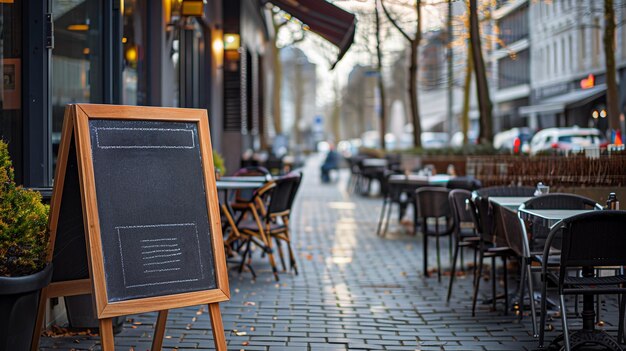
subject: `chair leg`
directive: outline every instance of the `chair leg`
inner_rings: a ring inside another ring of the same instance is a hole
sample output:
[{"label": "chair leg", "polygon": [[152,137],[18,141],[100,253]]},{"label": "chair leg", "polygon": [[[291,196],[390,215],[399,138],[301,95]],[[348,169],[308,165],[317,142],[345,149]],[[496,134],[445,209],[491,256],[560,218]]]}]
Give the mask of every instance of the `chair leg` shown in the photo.
[{"label": "chair leg", "polygon": [[496,278],[497,280],[496,271],[496,258],[497,257],[493,256],[491,261],[492,261],[491,271],[492,277],[492,285],[492,311],[496,311],[497,307],[496,288]]},{"label": "chair leg", "polygon": [[531,263],[528,261],[526,261],[525,266],[528,288],[529,298],[531,310],[531,317],[533,332],[533,337],[538,337],[537,328],[536,311],[534,297],[534,289],[532,276]]},{"label": "chair leg", "polygon": [[504,289],[504,315],[508,315],[509,307],[508,286],[508,281],[507,262],[507,258],[508,257],[504,256],[502,257],[503,261],[503,269]]},{"label": "chair leg", "polygon": [[565,351],[569,351],[571,350],[570,346],[569,333],[568,329],[566,312],[564,296],[563,294],[560,294],[559,299],[560,297],[560,309],[562,321],[565,346]]},{"label": "chair leg", "polygon": [[626,303],[626,294],[620,294],[622,295],[618,295],[620,299],[619,304],[619,312],[618,331],[618,335],[617,339],[619,343],[625,343],[624,336],[624,318]]},{"label": "chair leg", "polygon": [[251,240],[249,239],[247,240],[246,241],[246,248],[243,254],[240,266],[238,271],[240,275],[242,273],[246,260],[247,257],[250,253]]},{"label": "chair leg", "polygon": [[479,251],[479,258],[477,274],[476,275],[474,284],[474,288],[472,304],[472,317],[476,316],[475,315],[475,312],[479,287],[483,268],[483,254],[482,249],[480,253]]},{"label": "chair leg", "polygon": [[[465,273],[465,268],[464,263],[465,265],[464,256],[464,251],[462,247],[460,250],[460,271],[464,273]],[[458,243],[457,244],[458,246]]]},{"label": "chair leg", "polygon": [[[519,285],[520,287],[518,307],[519,307],[518,312],[518,319],[520,322],[523,318],[524,310],[524,305],[526,278],[526,261],[525,257],[521,257],[520,262],[521,271],[520,272],[520,280]],[[532,298],[530,299],[531,303],[532,303]]]},{"label": "chair leg", "polygon": [[458,243],[457,244],[454,253],[451,271],[450,280],[448,288],[447,297],[446,301],[449,302],[451,297],[452,288],[454,281],[456,273],[456,268],[457,258],[459,253],[460,247]]},{"label": "chair leg", "polygon": [[286,269],[286,266],[284,256],[282,249],[282,246],[280,242],[279,238],[275,237],[276,249],[278,251],[280,260],[281,262],[282,269],[285,273]]},{"label": "chair leg", "polygon": [[426,219],[424,217],[423,219],[422,229],[423,235],[423,265],[424,273],[425,277],[429,277],[428,266],[428,239],[426,223]]},{"label": "chair leg", "polygon": [[539,348],[543,348],[544,344],[545,332],[546,317],[547,303],[547,277],[542,274],[542,282],[541,305],[540,319],[539,332]]},{"label": "chair leg", "polygon": [[385,197],[384,201],[383,199],[383,204],[382,206],[378,224],[376,233],[378,237],[382,235],[382,230],[385,216],[387,203],[387,198]]},{"label": "chair leg", "polygon": [[287,242],[287,247],[289,252],[290,264],[290,269],[293,269],[296,276],[297,274],[298,276],[298,271],[296,262],[295,255],[292,248],[291,244],[291,240]]},{"label": "chair leg", "polygon": [[439,224],[439,220],[437,217],[435,220],[436,245],[436,249],[437,269],[437,273],[438,281],[440,284],[441,280],[441,266],[440,249],[440,245]]},{"label": "chair leg", "polygon": [[388,229],[389,223],[391,220],[391,215],[393,204],[394,203],[390,202],[387,207],[387,211],[385,223],[382,231],[381,236],[385,236]]}]

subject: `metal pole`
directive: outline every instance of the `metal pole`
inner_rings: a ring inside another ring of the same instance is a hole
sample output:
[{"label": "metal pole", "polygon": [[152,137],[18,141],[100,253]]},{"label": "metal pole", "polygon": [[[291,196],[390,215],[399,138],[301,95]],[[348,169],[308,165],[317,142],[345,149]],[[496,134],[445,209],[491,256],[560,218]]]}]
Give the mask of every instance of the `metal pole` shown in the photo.
[{"label": "metal pole", "polygon": [[453,40],[452,25],[452,0],[448,0],[448,7],[447,30],[447,45],[448,83],[447,113],[447,129],[449,136],[449,140],[451,140],[453,132],[453,96],[453,51],[452,44]]}]

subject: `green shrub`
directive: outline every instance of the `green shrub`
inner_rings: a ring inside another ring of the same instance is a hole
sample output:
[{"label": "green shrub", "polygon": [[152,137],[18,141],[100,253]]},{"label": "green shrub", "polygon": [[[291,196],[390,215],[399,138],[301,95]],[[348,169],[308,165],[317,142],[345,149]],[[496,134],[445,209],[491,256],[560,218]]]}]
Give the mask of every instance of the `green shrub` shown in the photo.
[{"label": "green shrub", "polygon": [[223,176],[227,173],[226,172],[225,163],[223,158],[218,152],[214,151],[213,152],[213,162],[215,170],[220,172],[218,173]]},{"label": "green shrub", "polygon": [[14,180],[14,171],[9,157],[7,144],[0,140],[0,276],[21,276],[38,272],[45,267],[48,242],[48,234],[47,225],[49,207],[41,203],[41,195],[37,192],[17,187]]}]

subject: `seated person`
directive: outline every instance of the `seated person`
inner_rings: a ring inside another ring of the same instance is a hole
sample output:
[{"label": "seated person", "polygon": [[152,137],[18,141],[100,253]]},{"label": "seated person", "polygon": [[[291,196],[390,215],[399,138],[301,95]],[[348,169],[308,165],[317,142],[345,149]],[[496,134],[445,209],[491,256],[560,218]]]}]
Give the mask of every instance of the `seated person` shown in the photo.
[{"label": "seated person", "polygon": [[329,176],[330,171],[334,169],[334,170],[338,169],[340,159],[340,155],[334,149],[332,145],[329,151],[324,162],[321,167],[321,180],[324,184],[330,182],[330,174]]}]

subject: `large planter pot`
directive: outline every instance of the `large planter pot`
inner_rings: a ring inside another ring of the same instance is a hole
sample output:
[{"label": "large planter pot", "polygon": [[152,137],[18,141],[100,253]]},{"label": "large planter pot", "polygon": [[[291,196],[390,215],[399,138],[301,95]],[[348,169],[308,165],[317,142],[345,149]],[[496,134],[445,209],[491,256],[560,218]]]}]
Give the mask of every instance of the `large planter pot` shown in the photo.
[{"label": "large planter pot", "polygon": [[[69,325],[72,328],[98,330],[99,328],[99,321],[94,312],[93,301],[91,293],[84,295],[80,295],[65,297],[65,302]],[[124,317],[113,317],[113,330],[116,335],[123,330]]]},{"label": "large planter pot", "polygon": [[48,264],[42,271],[31,275],[19,277],[0,277],[0,326],[0,351],[14,351],[29,350],[30,348],[36,320],[41,289],[45,287],[50,283],[52,275],[52,264]]}]

